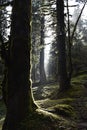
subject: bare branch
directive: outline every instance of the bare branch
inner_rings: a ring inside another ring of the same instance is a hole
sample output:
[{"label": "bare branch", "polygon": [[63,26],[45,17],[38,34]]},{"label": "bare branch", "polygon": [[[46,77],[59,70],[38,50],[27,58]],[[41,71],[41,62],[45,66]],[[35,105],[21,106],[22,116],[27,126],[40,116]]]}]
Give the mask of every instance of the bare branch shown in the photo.
[{"label": "bare branch", "polygon": [[[79,4],[75,5],[68,5],[68,7],[77,7],[78,5]],[[63,6],[66,7],[67,7],[67,5]]]}]

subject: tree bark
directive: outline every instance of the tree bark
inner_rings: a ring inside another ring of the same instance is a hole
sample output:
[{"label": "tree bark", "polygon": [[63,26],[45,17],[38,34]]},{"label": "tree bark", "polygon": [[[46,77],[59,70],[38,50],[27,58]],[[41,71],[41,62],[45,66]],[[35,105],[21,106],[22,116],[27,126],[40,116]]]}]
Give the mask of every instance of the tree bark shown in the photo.
[{"label": "tree bark", "polygon": [[9,60],[10,58],[8,69],[8,73],[7,82],[8,86],[7,90],[8,92],[7,105],[7,112],[5,122],[3,126],[3,130],[19,130],[22,122],[25,118],[26,119],[30,112],[31,113],[36,107],[36,106],[34,102],[31,90],[31,82],[30,77],[31,79],[30,72],[31,67],[30,58],[31,42],[30,38],[31,34],[31,0],[23,0],[25,1],[18,0],[14,0],[12,14],[11,34],[11,42],[9,46]]},{"label": "tree bark", "polygon": [[42,47],[40,51],[40,83],[42,84],[46,83],[46,76],[44,66],[44,15],[42,15],[41,20],[41,43],[40,44]]},{"label": "tree bark", "polygon": [[62,0],[58,0],[56,1],[57,7],[57,41],[58,55],[58,67],[59,77],[59,81],[60,91],[64,91],[65,90],[69,87],[68,80],[67,72],[66,65],[66,51],[65,36],[65,29],[64,25],[65,27],[64,22],[64,1]]}]

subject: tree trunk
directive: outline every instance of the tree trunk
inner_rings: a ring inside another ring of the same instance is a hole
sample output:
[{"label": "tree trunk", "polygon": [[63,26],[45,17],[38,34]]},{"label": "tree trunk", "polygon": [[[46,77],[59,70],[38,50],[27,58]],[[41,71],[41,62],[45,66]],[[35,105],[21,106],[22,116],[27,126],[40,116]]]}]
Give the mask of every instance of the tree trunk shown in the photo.
[{"label": "tree trunk", "polygon": [[64,22],[64,1],[62,0],[58,0],[56,1],[57,7],[57,40],[58,54],[58,67],[59,77],[59,81],[60,91],[64,91],[65,90],[69,87],[68,80],[67,72],[66,65],[66,52],[65,37],[65,30],[64,25],[65,27]]},{"label": "tree trunk", "polygon": [[42,47],[40,51],[40,83],[43,84],[46,82],[46,76],[44,66],[44,16],[42,14],[41,23],[41,43],[40,44]]},{"label": "tree trunk", "polygon": [[67,43],[67,51],[68,53],[67,54],[68,58],[67,56],[68,62],[68,78],[69,84],[71,84],[71,80],[73,71],[72,60],[72,54],[71,56],[72,52],[72,47],[71,38],[70,25],[70,21],[69,14],[70,16],[69,11],[69,4],[68,6],[69,1],[67,0],[67,10],[68,22],[67,20],[68,24],[67,22],[68,25],[67,32],[68,30],[67,35],[68,35],[67,38],[68,38]]},{"label": "tree trunk", "polygon": [[36,106],[33,99],[31,89],[30,71],[31,67],[30,62],[30,58],[31,42],[30,38],[31,34],[30,35],[31,26],[30,28],[31,12],[31,0],[23,0],[25,1],[18,0],[14,0],[12,14],[11,34],[11,43],[9,46],[9,53],[10,51],[9,58],[8,75],[7,79],[8,89],[7,109],[7,112],[5,122],[3,126],[3,130],[19,130],[22,122],[28,115],[30,113],[36,108]]}]

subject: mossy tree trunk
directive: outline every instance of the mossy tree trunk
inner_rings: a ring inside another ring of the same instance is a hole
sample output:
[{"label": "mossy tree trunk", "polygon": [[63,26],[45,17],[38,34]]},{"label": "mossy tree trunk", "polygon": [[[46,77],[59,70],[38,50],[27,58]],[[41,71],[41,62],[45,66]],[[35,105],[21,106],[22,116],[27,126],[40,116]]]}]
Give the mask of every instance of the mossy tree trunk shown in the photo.
[{"label": "mossy tree trunk", "polygon": [[30,71],[31,67],[30,62],[30,58],[31,42],[30,38],[31,36],[31,32],[30,34],[31,28],[31,6],[31,0],[22,0],[24,1],[18,0],[14,0],[13,5],[12,15],[11,34],[11,42],[9,46],[9,64],[8,68],[7,87],[8,94],[7,101],[7,112],[5,122],[3,126],[3,130],[18,130],[20,129],[20,125],[21,123],[28,115],[30,113],[36,108],[36,106],[33,99],[31,90]]},{"label": "mossy tree trunk", "polygon": [[66,52],[65,37],[65,30],[64,26],[65,28],[64,19],[64,1],[62,0],[58,0],[56,1],[57,7],[57,40],[58,54],[58,65],[59,79],[60,91],[62,91],[66,90],[69,86],[68,78],[67,74],[66,59]]}]

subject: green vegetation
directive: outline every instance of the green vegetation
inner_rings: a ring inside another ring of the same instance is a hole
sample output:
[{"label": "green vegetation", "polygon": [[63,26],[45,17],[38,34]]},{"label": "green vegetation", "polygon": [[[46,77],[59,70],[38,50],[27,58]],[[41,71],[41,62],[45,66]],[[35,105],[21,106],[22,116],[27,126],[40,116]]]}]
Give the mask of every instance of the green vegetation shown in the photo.
[{"label": "green vegetation", "polygon": [[[42,107],[41,108],[45,109],[45,110],[57,115],[62,118],[65,119],[62,125],[64,128],[65,126],[64,130],[68,130],[69,128],[73,126],[68,126],[68,128],[65,124],[66,121],[71,124],[69,121],[72,121],[74,126],[74,128],[71,128],[71,129],[72,130],[72,129],[76,130],[78,129],[78,125],[80,121],[85,122],[87,118],[87,93],[87,89],[85,84],[87,80],[87,76],[86,74],[82,74],[78,76],[73,78],[72,80],[72,84],[71,88],[69,88],[66,92],[62,92],[58,94],[60,95],[56,95],[57,89],[57,87],[54,87],[53,92],[55,96],[52,95],[52,98],[48,98],[43,100],[39,100],[38,99],[37,104]],[[58,96],[58,99],[55,97]],[[54,100],[53,98],[54,96]],[[84,129],[84,126],[83,127]]]},{"label": "green vegetation", "polygon": [[[48,112],[43,110],[37,109],[37,111],[29,116],[28,119],[25,120],[22,124],[22,129],[28,130],[30,129],[33,130],[37,129],[38,130],[60,130],[64,129],[67,130],[68,126],[69,128],[73,128],[74,130],[75,126],[75,125],[73,121],[64,119],[64,118],[58,115],[54,114]],[[27,127],[26,129],[25,129],[26,125]],[[30,120],[30,122],[27,121]],[[72,126],[71,124],[72,122]],[[26,124],[27,122],[27,125]]]},{"label": "green vegetation", "polygon": [[[37,100],[36,102],[39,106],[40,108],[35,111],[34,113],[30,113],[27,118],[22,122],[22,126],[20,130],[30,130],[28,129],[35,130],[78,130],[78,124],[83,118],[83,121],[87,119],[87,91],[85,86],[84,88],[84,85],[87,79],[87,75],[86,74],[82,74],[82,75],[75,77],[72,80],[72,87],[68,90],[66,92],[62,93],[59,94],[58,99],[57,98],[51,99],[48,95],[44,97],[40,100]],[[0,130],[4,119],[6,110],[4,105],[2,100],[1,102],[0,100]],[[43,86],[44,91],[42,91],[42,95],[46,90],[46,93],[49,93],[51,89],[51,93],[55,91],[57,91],[56,83],[55,85],[51,85]],[[34,87],[34,93],[36,97],[35,91],[35,89]],[[37,94],[37,90],[36,88],[36,92]]]},{"label": "green vegetation", "polygon": [[72,78],[72,84],[77,84],[75,83],[79,84],[83,84],[82,85],[86,82],[87,82],[87,72],[85,70],[85,74],[81,72],[83,74],[81,74],[77,76]]},{"label": "green vegetation", "polygon": [[[83,11],[86,5],[87,1],[79,0],[75,0],[75,4],[68,0],[52,0],[48,1],[42,0],[28,0],[24,1],[18,0],[1,0],[0,3],[0,85],[2,84],[2,87],[0,86],[0,129],[7,130],[74,130],[87,129],[87,66],[87,35],[87,21]],[[34,99],[32,93],[31,88],[33,85],[33,89]],[[4,119],[6,119],[4,123],[3,128],[1,128],[3,123]],[[73,11],[71,11],[71,7],[73,7]],[[7,105],[5,109],[4,103]],[[34,97],[35,99],[37,104],[35,104]],[[1,82],[2,77],[4,80]],[[83,12],[83,18],[81,16]],[[2,97],[2,92],[3,94],[3,100]]]},{"label": "green vegetation", "polygon": [[73,107],[69,105],[65,104],[60,104],[56,105],[47,109],[50,111],[54,111],[53,112],[59,115],[61,115],[65,117],[74,117],[75,115],[75,113]]}]

